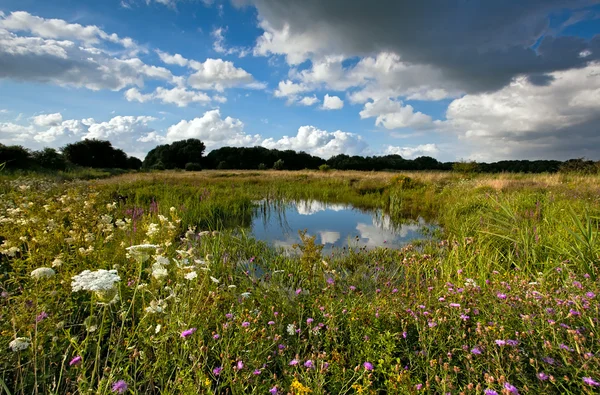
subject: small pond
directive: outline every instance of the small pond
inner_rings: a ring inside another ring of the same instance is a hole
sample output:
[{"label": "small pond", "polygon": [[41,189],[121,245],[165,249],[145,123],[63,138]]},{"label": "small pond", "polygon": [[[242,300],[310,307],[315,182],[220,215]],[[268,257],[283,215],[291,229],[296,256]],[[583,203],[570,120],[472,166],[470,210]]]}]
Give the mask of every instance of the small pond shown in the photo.
[{"label": "small pond", "polygon": [[291,251],[292,245],[300,241],[298,231],[306,229],[308,235],[316,236],[316,242],[324,245],[324,252],[328,252],[335,248],[349,247],[356,248],[364,247],[368,249],[382,246],[392,248],[399,248],[418,239],[427,239],[436,226],[427,222],[420,217],[415,220],[398,223],[394,221],[380,210],[367,210],[359,209],[347,204],[326,203],[313,200],[305,200],[284,202],[263,200],[258,202],[254,212],[251,227],[252,233],[255,238],[266,241],[276,247],[281,247]]}]

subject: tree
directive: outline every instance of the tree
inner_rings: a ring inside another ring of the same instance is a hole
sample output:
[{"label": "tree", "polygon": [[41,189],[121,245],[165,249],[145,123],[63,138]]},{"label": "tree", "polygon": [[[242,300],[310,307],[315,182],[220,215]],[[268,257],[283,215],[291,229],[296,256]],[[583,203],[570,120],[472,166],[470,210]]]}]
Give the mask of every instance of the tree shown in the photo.
[{"label": "tree", "polygon": [[274,163],[273,168],[275,170],[283,170],[284,168],[284,161],[280,159]]},{"label": "tree", "polygon": [[143,167],[148,168],[154,168],[160,162],[165,168],[170,169],[177,168],[184,169],[187,163],[193,163],[202,164],[202,157],[206,147],[204,143],[197,139],[188,139],[186,140],[177,141],[170,144],[159,145],[149,152],[143,162]]},{"label": "tree", "polygon": [[34,163],[31,152],[27,149],[21,146],[13,145],[15,146],[7,146],[0,143],[0,164],[4,163],[6,169],[27,169],[31,167]]},{"label": "tree", "polygon": [[110,141],[93,139],[87,139],[74,143],[68,144],[62,149],[63,154],[68,161],[79,166],[97,168],[128,168],[128,156],[123,150],[114,148]]},{"label": "tree", "polygon": [[64,156],[52,148],[45,148],[42,150],[33,152],[32,156],[34,161],[35,161],[36,165],[44,169],[57,170],[65,170],[67,166],[67,162]]}]

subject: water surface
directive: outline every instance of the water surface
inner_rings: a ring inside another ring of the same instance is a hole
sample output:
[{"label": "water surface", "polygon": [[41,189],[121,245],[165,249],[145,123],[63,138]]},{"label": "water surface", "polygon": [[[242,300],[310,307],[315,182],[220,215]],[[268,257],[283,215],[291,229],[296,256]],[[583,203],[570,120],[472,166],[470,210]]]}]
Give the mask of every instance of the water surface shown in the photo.
[{"label": "water surface", "polygon": [[369,249],[382,246],[393,248],[399,248],[417,239],[423,239],[428,237],[421,231],[425,228],[432,229],[436,226],[426,223],[422,218],[412,221],[397,223],[380,210],[362,210],[347,204],[333,204],[312,200],[288,201],[259,201],[253,216],[251,227],[254,237],[268,242],[273,246],[291,249],[292,245],[300,241],[298,230],[306,229],[308,234],[316,237],[316,242],[325,245],[324,251],[329,251],[334,248],[350,247],[355,248],[365,247]]}]

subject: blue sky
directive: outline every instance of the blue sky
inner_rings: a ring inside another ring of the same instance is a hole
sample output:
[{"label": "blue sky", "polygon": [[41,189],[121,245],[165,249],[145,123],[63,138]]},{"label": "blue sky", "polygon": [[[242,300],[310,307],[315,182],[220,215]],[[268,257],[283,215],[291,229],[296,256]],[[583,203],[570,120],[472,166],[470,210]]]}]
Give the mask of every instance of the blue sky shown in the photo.
[{"label": "blue sky", "polygon": [[426,0],[419,2],[383,0],[374,4],[358,0],[307,1],[279,0],[179,0],[55,1],[4,0],[0,8],[0,143],[22,145],[36,150],[45,146],[57,147],[85,138],[106,138],[127,152],[142,158],[155,145],[192,137],[204,140],[210,150],[223,146],[263,145],[269,148],[303,150],[326,158],[339,153],[367,155],[397,154],[410,158],[428,154],[441,160],[562,159],[581,157],[599,159],[600,81],[600,6],[598,1],[531,0],[524,6],[521,1],[473,2]]}]

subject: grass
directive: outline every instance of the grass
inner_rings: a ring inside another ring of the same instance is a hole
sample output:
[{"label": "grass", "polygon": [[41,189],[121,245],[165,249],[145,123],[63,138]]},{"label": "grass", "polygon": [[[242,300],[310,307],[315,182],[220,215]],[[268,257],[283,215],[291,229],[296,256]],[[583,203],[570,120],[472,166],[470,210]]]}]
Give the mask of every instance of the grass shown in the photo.
[{"label": "grass", "polygon": [[[363,172],[205,171],[196,173],[186,172],[131,173],[91,181],[6,176],[0,183],[1,298],[0,305],[0,393],[18,394],[47,393],[242,394],[467,393],[592,394],[600,380],[598,279],[600,195],[599,177],[578,175],[458,175],[454,173],[371,173]],[[324,257],[312,238],[304,236],[297,256],[284,254],[232,227],[251,223],[253,201],[260,199],[284,200],[313,199],[381,209],[394,218],[425,217],[440,224],[444,232],[440,239],[397,250],[344,251]],[[71,290],[72,277],[85,270],[115,269],[120,280],[103,292]],[[43,267],[53,268],[55,275],[45,278],[32,278],[31,271]],[[135,251],[127,247],[153,243],[150,249]],[[16,338],[26,348],[14,352]]]}]

